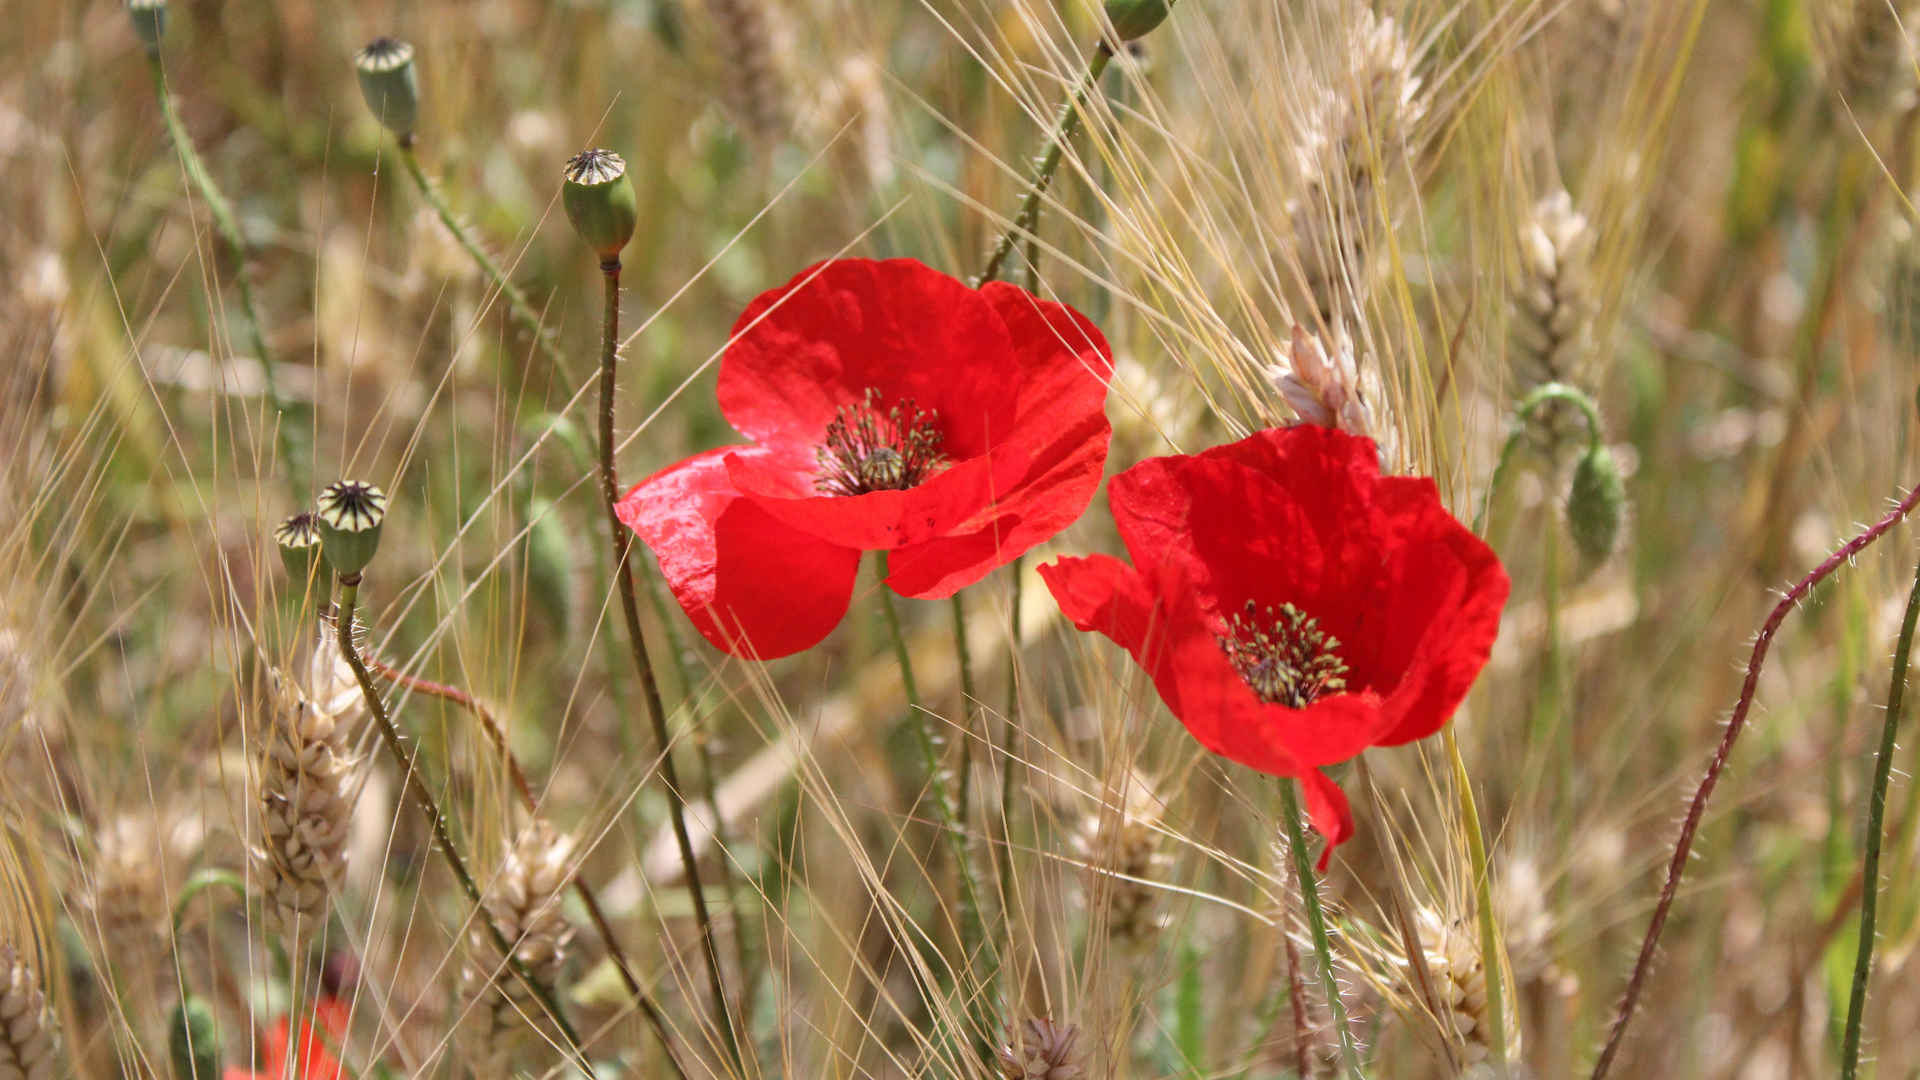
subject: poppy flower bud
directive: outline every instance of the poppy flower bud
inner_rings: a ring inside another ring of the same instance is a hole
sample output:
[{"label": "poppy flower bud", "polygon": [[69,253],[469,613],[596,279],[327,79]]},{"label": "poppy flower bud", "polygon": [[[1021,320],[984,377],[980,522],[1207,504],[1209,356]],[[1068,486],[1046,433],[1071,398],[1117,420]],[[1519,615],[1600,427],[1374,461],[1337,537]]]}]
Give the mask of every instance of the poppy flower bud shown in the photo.
[{"label": "poppy flower bud", "polygon": [[320,562],[322,543],[317,517],[312,511],[303,511],[287,518],[276,527],[273,535],[290,579],[299,587],[303,588]]},{"label": "poppy flower bud", "polygon": [[166,16],[166,0],[128,0],[128,11],[135,31],[150,56],[157,54],[165,30]]},{"label": "poppy flower bud", "polygon": [[378,487],[358,481],[338,481],[323,488],[318,501],[318,529],[322,538],[325,558],[335,573],[344,579],[356,578],[377,552],[381,528],[388,505],[388,497]]},{"label": "poppy flower bud", "polygon": [[1122,44],[1143,36],[1156,28],[1168,17],[1173,0],[1106,0],[1105,12],[1114,29],[1114,38]]},{"label": "poppy flower bud", "polygon": [[170,1059],[174,1076],[180,1080],[213,1080],[221,1076],[221,1042],[216,1017],[206,1001],[198,996],[189,994],[175,1007],[170,1027],[169,1042]]},{"label": "poppy flower bud", "polygon": [[1619,540],[1626,501],[1623,481],[1615,458],[1603,444],[1597,443],[1582,455],[1576,466],[1567,496],[1566,513],[1570,532],[1582,556],[1591,563],[1602,562],[1613,553]]},{"label": "poppy flower bud", "polygon": [[413,65],[414,49],[410,44],[395,38],[383,36],[373,40],[355,54],[354,63],[362,94],[375,116],[406,145],[412,140],[417,120],[418,92],[417,76]]},{"label": "poppy flower bud", "polygon": [[637,223],[637,199],[622,156],[607,150],[596,148],[583,151],[569,159],[566,165],[563,201],[567,215],[577,232],[605,264],[617,263],[620,252],[631,239]]}]

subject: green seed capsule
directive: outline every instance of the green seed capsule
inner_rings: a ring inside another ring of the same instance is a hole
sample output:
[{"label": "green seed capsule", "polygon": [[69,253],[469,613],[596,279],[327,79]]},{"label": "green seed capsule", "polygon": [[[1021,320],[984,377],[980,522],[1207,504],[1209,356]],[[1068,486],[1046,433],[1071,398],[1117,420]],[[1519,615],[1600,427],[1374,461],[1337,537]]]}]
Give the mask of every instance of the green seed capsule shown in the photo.
[{"label": "green seed capsule", "polygon": [[170,1027],[169,1046],[171,1064],[176,1080],[217,1080],[221,1075],[221,1048],[217,1020],[210,1006],[198,996],[189,994],[176,1006]]},{"label": "green seed capsule", "polygon": [[1105,7],[1106,16],[1113,26],[1115,38],[1123,44],[1143,36],[1158,27],[1168,16],[1174,0],[1106,0]]},{"label": "green seed capsule", "polygon": [[596,148],[583,151],[569,159],[566,165],[563,201],[569,219],[581,237],[604,263],[617,263],[619,253],[631,239],[637,223],[637,198],[622,157],[610,151]]},{"label": "green seed capsule", "polygon": [[166,24],[166,0],[128,0],[128,11],[135,31],[150,56],[157,55]]},{"label": "green seed capsule", "polygon": [[1598,564],[1613,554],[1621,533],[1626,499],[1623,482],[1615,457],[1602,445],[1596,445],[1583,454],[1576,466],[1567,496],[1566,511],[1569,530],[1582,556],[1591,563]]},{"label": "green seed capsule", "polygon": [[303,511],[287,518],[276,528],[273,535],[290,579],[297,589],[304,589],[321,562],[322,540],[318,527],[318,518],[312,511]]},{"label": "green seed capsule", "polygon": [[412,141],[417,120],[418,94],[417,76],[413,65],[414,49],[409,43],[394,38],[382,36],[373,40],[356,54],[354,60],[358,81],[367,104],[377,118],[404,143]]},{"label": "green seed capsule", "polygon": [[319,495],[317,519],[326,560],[336,574],[343,578],[356,577],[370,562],[378,547],[381,529],[389,499],[378,487],[358,481],[339,481],[327,486]]}]

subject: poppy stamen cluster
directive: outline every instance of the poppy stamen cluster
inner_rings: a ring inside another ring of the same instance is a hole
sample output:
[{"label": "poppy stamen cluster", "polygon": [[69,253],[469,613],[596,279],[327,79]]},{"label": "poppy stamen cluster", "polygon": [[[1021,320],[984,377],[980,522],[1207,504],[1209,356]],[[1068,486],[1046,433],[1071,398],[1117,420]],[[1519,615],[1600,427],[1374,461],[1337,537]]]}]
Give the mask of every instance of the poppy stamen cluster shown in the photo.
[{"label": "poppy stamen cluster", "polygon": [[1261,609],[1249,599],[1241,612],[1234,613],[1229,620],[1229,633],[1215,637],[1237,673],[1263,702],[1301,710],[1323,694],[1344,692],[1349,665],[1335,653],[1341,642],[1320,628],[1317,621],[1291,603]]},{"label": "poppy stamen cluster", "polygon": [[823,495],[852,496],[878,491],[912,489],[945,464],[944,437],[938,425],[938,412],[919,409],[912,398],[907,398],[882,414],[879,408],[879,390],[868,387],[861,405],[840,407],[826,429],[824,443],[814,450],[820,473],[813,486]]}]

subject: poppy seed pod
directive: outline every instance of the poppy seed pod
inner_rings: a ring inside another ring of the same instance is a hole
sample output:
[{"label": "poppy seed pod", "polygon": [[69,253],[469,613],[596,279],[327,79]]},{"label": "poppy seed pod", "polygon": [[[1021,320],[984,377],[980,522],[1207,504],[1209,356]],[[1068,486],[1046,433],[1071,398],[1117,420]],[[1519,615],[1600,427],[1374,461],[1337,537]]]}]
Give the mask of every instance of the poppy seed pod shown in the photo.
[{"label": "poppy seed pod", "polygon": [[1566,512],[1569,529],[1581,555],[1591,563],[1603,562],[1614,552],[1620,536],[1626,498],[1623,481],[1615,458],[1604,445],[1596,443],[1578,461],[1568,491]]},{"label": "poppy seed pod", "polygon": [[325,558],[336,574],[344,579],[357,577],[377,551],[381,529],[389,499],[378,487],[358,481],[338,481],[327,486],[319,496],[317,517]]},{"label": "poppy seed pod", "polygon": [[383,35],[375,39],[355,54],[354,63],[359,84],[367,104],[377,118],[404,143],[411,141],[417,121],[418,83],[413,63],[414,49],[409,43]]},{"label": "poppy seed pod", "polygon": [[150,56],[157,54],[166,26],[166,0],[128,0],[128,11],[135,31]]},{"label": "poppy seed pod", "polygon": [[276,527],[273,535],[290,578],[299,587],[304,588],[320,561],[322,543],[317,517],[312,511],[303,511],[287,518]]},{"label": "poppy seed pod", "polygon": [[583,151],[569,159],[566,165],[563,201],[568,218],[581,237],[595,252],[604,264],[618,262],[619,253],[631,239],[637,223],[637,198],[621,156],[611,151],[595,148]]},{"label": "poppy seed pod", "polygon": [[1114,37],[1122,44],[1143,36],[1158,27],[1168,17],[1173,0],[1105,0],[1105,15],[1114,28]]}]

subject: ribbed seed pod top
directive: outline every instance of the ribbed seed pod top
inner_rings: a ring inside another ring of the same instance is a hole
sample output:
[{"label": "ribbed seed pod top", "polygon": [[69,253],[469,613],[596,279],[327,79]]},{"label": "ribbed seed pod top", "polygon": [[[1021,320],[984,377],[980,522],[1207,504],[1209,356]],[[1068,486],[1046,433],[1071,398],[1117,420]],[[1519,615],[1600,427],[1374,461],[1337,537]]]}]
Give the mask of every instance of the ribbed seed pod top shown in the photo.
[{"label": "ribbed seed pod top", "polygon": [[303,588],[320,562],[322,543],[317,517],[312,511],[302,511],[283,520],[274,532],[274,538],[287,572],[296,589]]},{"label": "ribbed seed pod top", "polygon": [[336,574],[347,577],[359,574],[371,560],[378,547],[380,531],[388,505],[388,497],[377,487],[360,481],[338,481],[324,488],[319,497],[317,519],[325,558]]},{"label": "ribbed seed pod top", "polygon": [[156,55],[165,32],[166,18],[166,0],[128,0],[128,12],[135,31],[150,56]]},{"label": "ribbed seed pod top", "polygon": [[413,64],[414,50],[411,44],[395,38],[383,36],[375,39],[355,54],[354,62],[359,84],[366,102],[377,118],[404,143],[411,140],[417,123],[418,81]]},{"label": "ribbed seed pod top", "polygon": [[563,201],[568,218],[582,238],[604,263],[617,262],[619,253],[631,239],[637,223],[637,198],[621,155],[608,150],[592,148],[575,155],[566,163]]}]

